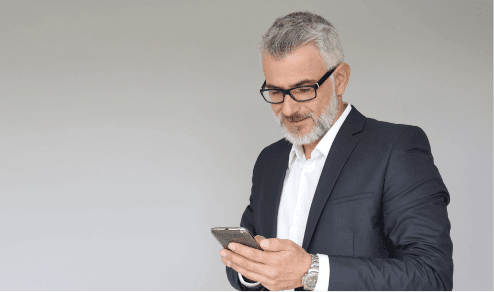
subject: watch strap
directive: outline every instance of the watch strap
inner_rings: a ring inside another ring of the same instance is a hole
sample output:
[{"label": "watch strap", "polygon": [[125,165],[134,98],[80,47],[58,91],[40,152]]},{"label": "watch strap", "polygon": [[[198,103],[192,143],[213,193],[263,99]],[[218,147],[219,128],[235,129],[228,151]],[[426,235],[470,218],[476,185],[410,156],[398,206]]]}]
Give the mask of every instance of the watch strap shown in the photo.
[{"label": "watch strap", "polygon": [[305,275],[303,276],[302,281],[305,290],[314,290],[316,286],[318,278],[319,270],[319,258],[317,254],[311,254],[311,265],[309,269]]}]

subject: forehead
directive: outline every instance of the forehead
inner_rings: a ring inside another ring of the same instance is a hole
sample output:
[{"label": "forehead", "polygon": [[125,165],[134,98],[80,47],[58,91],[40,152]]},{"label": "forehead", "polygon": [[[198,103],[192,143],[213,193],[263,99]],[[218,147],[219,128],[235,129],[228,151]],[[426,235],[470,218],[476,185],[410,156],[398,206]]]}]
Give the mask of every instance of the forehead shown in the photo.
[{"label": "forehead", "polygon": [[284,88],[288,88],[301,81],[307,79],[317,82],[324,74],[326,70],[323,60],[315,46],[310,44],[299,47],[295,50],[281,59],[277,59],[267,54],[263,55],[263,69],[267,84]]}]

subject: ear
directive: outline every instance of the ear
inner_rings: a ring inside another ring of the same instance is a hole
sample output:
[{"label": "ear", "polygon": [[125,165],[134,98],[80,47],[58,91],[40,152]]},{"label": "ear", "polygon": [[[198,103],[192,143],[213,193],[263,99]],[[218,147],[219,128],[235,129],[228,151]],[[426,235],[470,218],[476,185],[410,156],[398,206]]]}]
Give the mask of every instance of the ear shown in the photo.
[{"label": "ear", "polygon": [[336,95],[339,96],[343,95],[344,92],[349,81],[350,75],[351,70],[349,65],[346,63],[341,63],[338,67],[333,74],[334,74],[335,86]]}]

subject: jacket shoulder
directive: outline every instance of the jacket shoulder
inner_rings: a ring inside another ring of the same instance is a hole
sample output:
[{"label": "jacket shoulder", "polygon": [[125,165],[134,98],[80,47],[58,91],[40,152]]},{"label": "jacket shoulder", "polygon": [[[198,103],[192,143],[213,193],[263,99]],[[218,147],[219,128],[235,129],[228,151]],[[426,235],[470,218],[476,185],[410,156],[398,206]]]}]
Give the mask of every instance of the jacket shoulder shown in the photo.
[{"label": "jacket shoulder", "polygon": [[292,146],[292,144],[284,139],[281,139],[277,141],[264,148],[260,153],[256,161],[255,168],[264,168],[260,165],[272,164],[276,162],[278,158],[282,153],[290,150]]},{"label": "jacket shoulder", "polygon": [[412,133],[424,136],[426,136],[425,132],[421,128],[417,126],[405,124],[397,124],[389,122],[380,121],[372,118],[366,118],[366,121],[364,129],[362,132],[363,135],[372,137],[377,140],[387,140],[391,142],[395,141],[398,137],[404,133],[409,133],[413,135]]},{"label": "jacket shoulder", "polygon": [[263,149],[263,152],[278,152],[283,150],[287,148],[287,147],[291,148],[292,146],[292,144],[285,139],[283,138],[269,145]]}]

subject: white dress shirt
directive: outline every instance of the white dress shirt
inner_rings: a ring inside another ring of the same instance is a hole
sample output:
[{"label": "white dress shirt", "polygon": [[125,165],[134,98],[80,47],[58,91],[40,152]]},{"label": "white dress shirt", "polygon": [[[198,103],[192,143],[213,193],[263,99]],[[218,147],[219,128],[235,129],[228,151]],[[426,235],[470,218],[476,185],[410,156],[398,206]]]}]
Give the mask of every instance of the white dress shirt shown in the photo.
[{"label": "white dress shirt", "polygon": [[[349,103],[342,114],[313,150],[309,160],[306,159],[302,146],[297,146],[293,145],[289,157],[288,167],[285,178],[279,207],[277,225],[277,238],[291,240],[300,246],[302,246],[308,217],[313,198],[316,190],[323,167],[333,142],[341,126],[351,110],[351,106]],[[330,275],[330,263],[327,255],[319,254],[319,273],[315,291],[327,291]],[[239,272],[239,278],[242,284],[248,287],[256,287],[259,283],[246,283]],[[284,291],[295,291],[293,289]]]}]

